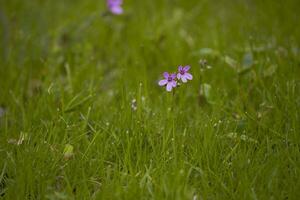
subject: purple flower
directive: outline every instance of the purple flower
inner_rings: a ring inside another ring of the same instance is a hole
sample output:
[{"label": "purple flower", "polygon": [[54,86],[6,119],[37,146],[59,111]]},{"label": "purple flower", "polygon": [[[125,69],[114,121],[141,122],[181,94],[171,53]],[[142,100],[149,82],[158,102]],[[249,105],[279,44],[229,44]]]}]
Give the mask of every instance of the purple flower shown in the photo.
[{"label": "purple flower", "polygon": [[163,75],[165,79],[161,80],[160,80],[158,84],[161,86],[165,86],[166,84],[166,89],[167,91],[171,91],[173,87],[176,87],[177,85],[176,79],[176,75],[175,73],[169,74],[168,72],[164,72]]},{"label": "purple flower", "polygon": [[193,78],[191,74],[189,73],[188,72],[190,68],[190,66],[184,66],[186,67],[179,66],[178,68],[177,79],[178,79],[185,83],[188,81],[186,80],[192,80],[192,78]]},{"label": "purple flower", "polygon": [[116,15],[119,15],[123,13],[123,8],[121,6],[123,2],[123,0],[107,0],[107,4],[108,8],[111,12],[112,13]]}]

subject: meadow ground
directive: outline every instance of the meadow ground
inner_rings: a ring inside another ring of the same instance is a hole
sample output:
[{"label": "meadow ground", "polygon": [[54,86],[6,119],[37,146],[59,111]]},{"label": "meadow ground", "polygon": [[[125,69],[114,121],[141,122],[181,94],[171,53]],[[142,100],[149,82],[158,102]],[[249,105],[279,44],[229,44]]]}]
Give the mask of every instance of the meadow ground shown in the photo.
[{"label": "meadow ground", "polygon": [[[107,12],[105,1],[97,0],[0,0],[0,194],[1,199],[168,199],[176,200],[227,199],[300,199],[300,194],[300,28],[300,2],[296,0],[279,1],[275,0],[222,0],[218,1],[200,0],[124,0],[124,14],[116,16]],[[192,80],[169,93],[157,84],[164,71],[176,72],[178,65],[191,65]]]}]

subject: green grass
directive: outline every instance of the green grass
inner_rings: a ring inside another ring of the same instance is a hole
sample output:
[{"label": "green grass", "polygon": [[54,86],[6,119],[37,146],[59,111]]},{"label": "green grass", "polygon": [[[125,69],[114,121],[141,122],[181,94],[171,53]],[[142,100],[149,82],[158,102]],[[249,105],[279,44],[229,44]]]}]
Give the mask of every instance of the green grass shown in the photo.
[{"label": "green grass", "polygon": [[[0,0],[0,199],[170,199],[174,200],[227,199],[300,199],[300,50],[299,1],[253,0],[215,1],[201,0],[124,0],[125,15],[120,16],[104,15],[106,8],[104,1],[86,0],[39,0],[22,1],[14,0]],[[175,93],[168,93],[156,84],[164,71],[175,71],[179,64],[189,64],[194,77],[192,81],[177,89]],[[212,68],[200,71],[199,59],[205,59]],[[136,99],[137,110],[131,109],[132,99]],[[205,92],[200,93],[200,85],[205,83]]]}]

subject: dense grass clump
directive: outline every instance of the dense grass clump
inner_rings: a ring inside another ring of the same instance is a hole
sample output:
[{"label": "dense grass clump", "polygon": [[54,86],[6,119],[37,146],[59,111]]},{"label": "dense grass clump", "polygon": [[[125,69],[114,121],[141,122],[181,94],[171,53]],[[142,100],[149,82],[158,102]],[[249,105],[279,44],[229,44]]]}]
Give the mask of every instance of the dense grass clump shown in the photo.
[{"label": "dense grass clump", "polygon": [[[123,5],[124,12],[118,16],[108,12],[105,1],[85,0],[1,0],[0,6],[0,199],[160,199],[180,200],[221,199],[300,199],[300,27],[299,0],[254,0],[215,1],[201,0],[125,0]],[[157,85],[164,71],[175,72],[179,65],[189,65],[193,80],[169,92]]]}]

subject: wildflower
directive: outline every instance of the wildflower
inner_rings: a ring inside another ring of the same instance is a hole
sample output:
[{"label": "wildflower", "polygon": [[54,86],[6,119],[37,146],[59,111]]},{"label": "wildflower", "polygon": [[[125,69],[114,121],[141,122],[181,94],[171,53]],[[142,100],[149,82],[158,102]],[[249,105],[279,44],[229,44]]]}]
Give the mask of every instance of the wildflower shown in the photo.
[{"label": "wildflower", "polygon": [[177,86],[176,75],[175,73],[169,74],[168,72],[164,72],[163,75],[165,79],[161,80],[160,80],[158,84],[161,86],[165,86],[166,84],[166,89],[167,91],[171,91],[173,87],[176,87]]},{"label": "wildflower", "polygon": [[164,72],[163,75],[166,78],[162,80],[160,80],[158,84],[161,86],[166,86],[166,90],[169,91],[170,91],[174,88],[181,85],[181,82],[186,84],[187,80],[192,80],[193,76],[189,73],[188,72],[190,68],[190,66],[186,66],[184,67],[180,66],[178,67],[178,71],[177,75],[176,73],[169,74],[168,72]]},{"label": "wildflower", "polygon": [[116,15],[119,15],[123,13],[123,8],[121,6],[123,2],[123,0],[107,0],[107,4],[108,8],[110,11],[112,13]]},{"label": "wildflower", "polygon": [[185,82],[186,84],[187,80],[192,80],[192,78],[193,78],[191,74],[189,73],[188,72],[190,68],[190,66],[184,66],[186,67],[179,66],[178,68],[177,79],[181,80],[184,84]]}]

